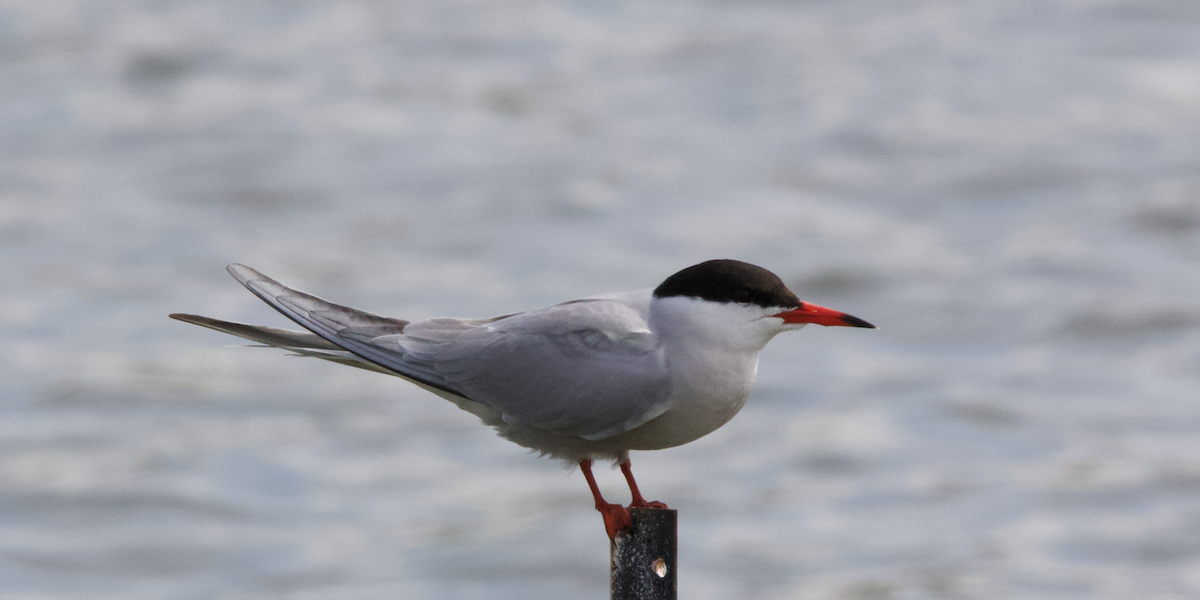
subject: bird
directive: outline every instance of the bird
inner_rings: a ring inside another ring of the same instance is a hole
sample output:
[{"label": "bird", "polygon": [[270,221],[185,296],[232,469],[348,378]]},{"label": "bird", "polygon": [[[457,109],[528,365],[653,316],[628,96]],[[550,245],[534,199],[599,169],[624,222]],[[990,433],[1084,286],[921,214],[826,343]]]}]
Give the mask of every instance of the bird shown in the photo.
[{"label": "bird", "polygon": [[[726,424],[745,404],[756,376],[759,353],[775,335],[811,324],[875,329],[874,325],[846,313],[801,301],[777,275],[761,267],[730,258],[699,263],[674,273],[653,288],[598,295],[491,318],[433,318],[411,321],[380,316],[331,302],[287,286],[247,266],[232,263],[226,270],[251,292],[306,330],[298,331],[237,323],[177,312],[169,317],[302,355],[400,377],[472,413],[506,439],[539,454],[580,466],[611,541],[631,524],[630,508],[668,508],[665,503],[645,500],[632,474],[629,451],[669,449],[695,440]],[[612,460],[620,467],[632,495],[629,507],[604,500],[591,470],[594,460]]]}]

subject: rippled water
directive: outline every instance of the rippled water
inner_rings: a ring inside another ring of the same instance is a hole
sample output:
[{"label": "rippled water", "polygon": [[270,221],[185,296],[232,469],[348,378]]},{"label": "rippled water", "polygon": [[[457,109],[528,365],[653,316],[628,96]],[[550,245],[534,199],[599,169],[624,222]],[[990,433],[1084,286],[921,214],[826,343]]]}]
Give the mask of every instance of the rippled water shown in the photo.
[{"label": "rippled water", "polygon": [[[802,297],[876,322],[880,331],[809,329],[775,339],[763,355],[758,386],[745,410],[725,428],[687,447],[633,456],[644,492],[679,509],[681,598],[1191,598],[1200,593],[1200,4],[1186,0],[683,2],[9,2],[0,4],[0,458],[0,593],[9,598],[607,598],[607,544],[582,477],[499,439],[457,408],[397,379],[235,346],[237,340],[166,319],[174,311],[282,326],[286,323],[223,272],[235,260],[333,300],[404,318],[495,315],[605,291],[650,287],[679,268],[713,257],[741,258],[777,271]],[[600,485],[623,499],[620,475],[603,470]]]}]

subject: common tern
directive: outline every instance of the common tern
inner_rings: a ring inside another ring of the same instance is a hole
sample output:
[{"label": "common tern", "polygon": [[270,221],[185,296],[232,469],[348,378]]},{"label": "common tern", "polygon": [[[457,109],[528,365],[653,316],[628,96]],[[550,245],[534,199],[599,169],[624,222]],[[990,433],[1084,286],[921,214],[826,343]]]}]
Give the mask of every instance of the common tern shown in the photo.
[{"label": "common tern", "polygon": [[226,268],[247,289],[308,331],[297,331],[229,322],[195,315],[174,314],[170,317],[307,356],[401,377],[474,414],[508,440],[548,456],[580,465],[611,539],[631,523],[627,507],[604,501],[590,469],[595,458],[617,461],[633,495],[630,507],[667,508],[664,503],[645,501],[630,470],[629,450],[660,450],[696,440],[728,422],[744,406],[756,374],[759,353],[776,334],[810,324],[875,328],[862,319],[800,300],[773,272],[736,260],[711,260],[678,271],[653,289],[594,296],[509,315],[483,319],[436,318],[413,321],[384,317],[336,304],[286,286],[246,266],[234,264]]}]

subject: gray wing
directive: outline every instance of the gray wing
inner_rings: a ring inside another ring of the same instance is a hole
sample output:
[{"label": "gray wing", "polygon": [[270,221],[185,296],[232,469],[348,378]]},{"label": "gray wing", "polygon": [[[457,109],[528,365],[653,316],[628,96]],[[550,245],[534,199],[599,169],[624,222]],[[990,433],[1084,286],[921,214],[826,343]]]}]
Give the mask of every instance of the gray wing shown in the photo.
[{"label": "gray wing", "polygon": [[623,433],[665,412],[671,388],[662,352],[642,312],[625,303],[609,299],[582,300],[490,320],[433,319],[411,323],[382,317],[331,303],[285,286],[243,265],[231,265],[228,269],[237,280],[277,310],[331,344],[413,381],[492,407],[504,415],[505,420],[557,433],[595,440]]},{"label": "gray wing", "polygon": [[355,309],[331,303],[315,296],[288,287],[244,265],[232,264],[227,267],[228,272],[249,290],[281,313],[336,347],[388,371],[419,383],[456,396],[465,397],[462,393],[445,385],[436,378],[427,378],[405,369],[400,357],[387,350],[370,343],[370,339],[402,332],[409,321],[383,317]]},{"label": "gray wing", "polygon": [[623,433],[661,414],[667,408],[670,386],[663,354],[643,315],[624,303],[598,299],[571,302],[490,321],[461,324],[445,319],[415,322],[405,328],[403,335],[382,337],[374,342],[404,355],[407,361],[435,371],[450,386],[474,400],[498,409],[509,421],[561,434],[596,440]]}]

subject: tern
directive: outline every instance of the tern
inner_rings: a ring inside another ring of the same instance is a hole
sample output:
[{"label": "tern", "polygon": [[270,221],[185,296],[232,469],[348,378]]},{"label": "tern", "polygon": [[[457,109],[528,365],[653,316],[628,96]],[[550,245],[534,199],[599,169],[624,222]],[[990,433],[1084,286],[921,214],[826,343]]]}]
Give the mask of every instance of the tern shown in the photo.
[{"label": "tern", "polygon": [[598,295],[532,310],[485,319],[436,318],[414,321],[384,317],[333,303],[286,286],[244,265],[228,265],[228,272],[254,294],[308,331],[297,331],[229,322],[195,315],[174,314],[170,317],[306,356],[397,376],[452,402],[496,429],[500,436],[543,455],[580,465],[611,540],[632,522],[627,507],[605,501],[590,470],[594,459],[611,459],[619,465],[632,494],[630,507],[667,508],[664,503],[645,501],[630,469],[629,451],[666,449],[693,441],[723,426],[744,406],[755,378],[759,353],[775,335],[810,324],[874,328],[870,323],[842,312],[801,301],[776,275],[761,267],[734,260],[711,260],[678,271],[653,289]]}]

